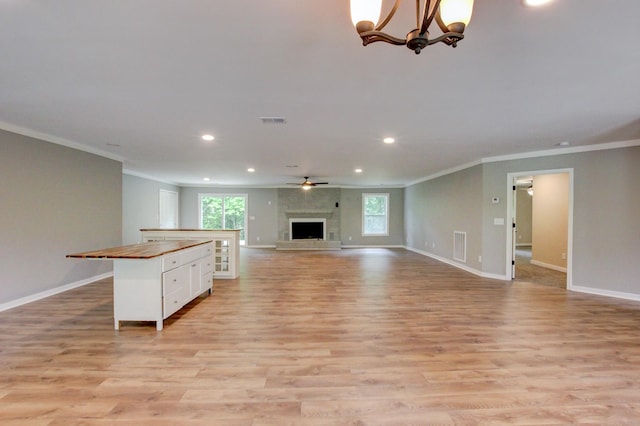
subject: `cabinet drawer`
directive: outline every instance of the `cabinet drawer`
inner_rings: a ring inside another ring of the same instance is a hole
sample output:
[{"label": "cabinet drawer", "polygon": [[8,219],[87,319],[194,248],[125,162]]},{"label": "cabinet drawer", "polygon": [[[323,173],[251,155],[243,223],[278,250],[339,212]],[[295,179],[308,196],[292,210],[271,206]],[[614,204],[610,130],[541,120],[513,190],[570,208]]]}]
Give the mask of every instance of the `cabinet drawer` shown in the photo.
[{"label": "cabinet drawer", "polygon": [[213,272],[213,261],[211,257],[206,257],[208,258],[203,258],[201,261],[201,274],[205,274],[211,272]]},{"label": "cabinet drawer", "polygon": [[182,252],[178,252],[172,253],[163,256],[163,260],[162,271],[168,271],[182,265],[184,263],[182,259]]},{"label": "cabinet drawer", "polygon": [[188,288],[189,284],[190,275],[189,269],[189,265],[176,268],[162,274],[163,276],[163,295],[167,295],[174,292],[179,288],[183,287]]},{"label": "cabinet drawer", "polygon": [[209,271],[211,272],[205,273],[203,274],[201,278],[201,291],[203,292],[210,289],[212,290],[213,288],[213,271]]},{"label": "cabinet drawer", "polygon": [[182,260],[184,264],[191,263],[192,263],[199,258],[202,257],[200,247],[193,247],[182,252]]},{"label": "cabinet drawer", "polygon": [[163,298],[163,319],[165,319],[183,307],[189,296],[188,291],[188,287],[183,286],[177,289]]}]

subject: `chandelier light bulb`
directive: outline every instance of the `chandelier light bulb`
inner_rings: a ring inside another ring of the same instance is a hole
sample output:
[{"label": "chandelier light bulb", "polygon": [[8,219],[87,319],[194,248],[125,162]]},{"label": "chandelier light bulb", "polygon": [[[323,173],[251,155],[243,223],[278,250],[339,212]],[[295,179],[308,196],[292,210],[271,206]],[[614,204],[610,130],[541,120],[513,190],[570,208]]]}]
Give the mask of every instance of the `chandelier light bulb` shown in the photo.
[{"label": "chandelier light bulb", "polygon": [[351,12],[351,17],[354,26],[358,27],[358,22],[372,22],[374,28],[380,17],[382,6],[382,0],[350,0]]},{"label": "chandelier light bulb", "polygon": [[469,23],[471,19],[474,0],[441,0],[440,5],[440,14],[442,19],[446,26],[456,23],[463,23],[466,27]]}]

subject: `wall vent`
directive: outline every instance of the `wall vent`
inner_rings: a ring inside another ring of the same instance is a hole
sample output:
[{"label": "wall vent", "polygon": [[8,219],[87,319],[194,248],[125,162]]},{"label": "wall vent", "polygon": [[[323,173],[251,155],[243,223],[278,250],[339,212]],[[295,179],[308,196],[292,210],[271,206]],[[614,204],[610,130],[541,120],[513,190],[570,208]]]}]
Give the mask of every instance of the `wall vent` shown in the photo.
[{"label": "wall vent", "polygon": [[466,263],[466,232],[454,231],[453,242],[453,259],[457,261],[464,262]]},{"label": "wall vent", "polygon": [[263,124],[286,124],[286,118],[282,117],[260,117],[260,121],[261,120]]}]

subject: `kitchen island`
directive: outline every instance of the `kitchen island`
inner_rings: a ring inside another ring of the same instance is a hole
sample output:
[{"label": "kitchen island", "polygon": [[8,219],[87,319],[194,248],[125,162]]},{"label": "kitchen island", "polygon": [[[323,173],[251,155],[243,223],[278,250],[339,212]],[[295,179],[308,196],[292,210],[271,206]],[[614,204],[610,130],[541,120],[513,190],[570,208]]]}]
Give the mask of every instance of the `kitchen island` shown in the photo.
[{"label": "kitchen island", "polygon": [[241,229],[141,229],[142,242],[157,241],[180,240],[212,240],[214,247],[213,257],[214,273],[214,279],[235,279],[239,277],[240,243],[240,235]]},{"label": "kitchen island", "polygon": [[114,272],[113,284],[114,288],[114,321],[116,330],[120,330],[120,321],[155,321],[157,330],[163,330],[163,320],[167,318],[196,297],[205,292],[211,293],[213,286],[213,242],[204,240],[173,240],[171,241],[158,241],[110,248],[67,255],[67,258],[94,259],[112,259]]}]

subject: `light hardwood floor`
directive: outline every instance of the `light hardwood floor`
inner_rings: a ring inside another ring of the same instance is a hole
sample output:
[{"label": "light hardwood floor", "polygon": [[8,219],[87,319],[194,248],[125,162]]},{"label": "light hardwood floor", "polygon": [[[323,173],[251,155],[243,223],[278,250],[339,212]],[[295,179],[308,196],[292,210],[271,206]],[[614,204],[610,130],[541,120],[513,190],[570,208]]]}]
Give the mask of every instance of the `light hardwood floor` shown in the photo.
[{"label": "light hardwood floor", "polygon": [[157,333],[154,323],[124,323],[120,332],[113,330],[111,280],[99,282],[0,314],[0,425],[62,425],[77,424],[176,425],[190,424],[229,425],[570,424],[640,424],[640,303],[574,293],[551,287],[482,279],[405,250],[351,249],[333,252],[279,252],[262,249],[243,249],[240,279],[216,281],[213,296],[197,298],[165,323],[165,329]]}]

